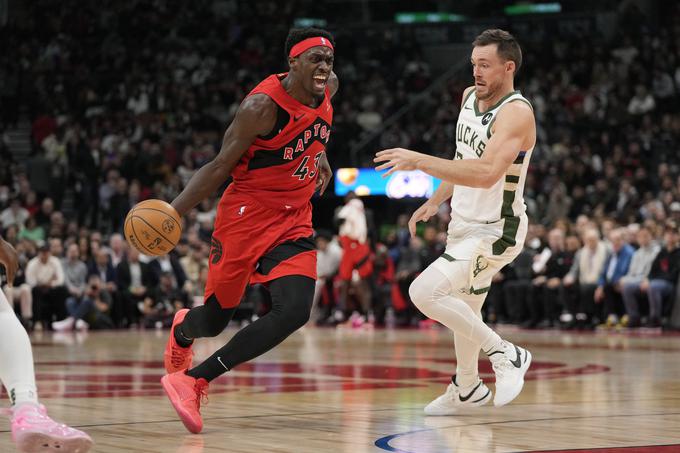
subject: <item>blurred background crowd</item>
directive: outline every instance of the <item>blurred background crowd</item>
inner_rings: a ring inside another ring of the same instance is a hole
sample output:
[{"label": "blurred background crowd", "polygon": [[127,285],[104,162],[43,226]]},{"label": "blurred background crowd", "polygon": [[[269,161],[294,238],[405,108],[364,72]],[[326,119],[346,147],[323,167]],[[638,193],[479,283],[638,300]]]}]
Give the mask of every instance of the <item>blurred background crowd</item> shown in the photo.
[{"label": "blurred background crowd", "polygon": [[[3,51],[0,56],[0,232],[19,250],[23,268],[13,288],[3,287],[27,329],[77,329],[169,326],[175,309],[202,302],[210,240],[219,192],[186,215],[182,242],[170,255],[159,258],[147,257],[128,247],[120,233],[126,213],[137,202],[151,197],[172,201],[199,167],[217,155],[224,131],[244,96],[266,75],[286,71],[283,43],[289,27],[302,17],[329,18],[326,27],[336,35],[336,68],[340,83],[328,156],[332,167],[369,167],[377,149],[400,146],[451,158],[462,91],[471,84],[469,41],[492,24],[475,16],[497,13],[500,19],[493,23],[518,35],[525,59],[515,85],[534,105],[539,139],[524,189],[531,226],[523,254],[497,276],[485,306],[486,321],[512,323],[528,328],[671,327],[680,267],[680,5],[656,1],[603,2],[578,8],[568,1],[560,15],[506,18],[493,2],[459,2],[470,20],[460,24],[394,24],[377,2],[299,2],[197,0],[188,4],[159,1],[127,1],[103,8],[100,2],[38,0],[17,5],[0,28]],[[355,214],[366,218],[367,259],[349,277],[337,275],[344,255],[338,239],[337,209],[352,202],[330,193],[314,199],[320,277],[314,321],[323,324],[378,324],[430,327],[408,300],[408,284],[445,249],[449,210],[446,206],[411,239],[406,225],[410,214],[422,201],[366,197]],[[266,291],[254,286],[245,294],[239,319],[246,322],[268,310]],[[422,8],[440,11],[458,2],[423,2]],[[392,2],[395,12],[405,2]]]}]

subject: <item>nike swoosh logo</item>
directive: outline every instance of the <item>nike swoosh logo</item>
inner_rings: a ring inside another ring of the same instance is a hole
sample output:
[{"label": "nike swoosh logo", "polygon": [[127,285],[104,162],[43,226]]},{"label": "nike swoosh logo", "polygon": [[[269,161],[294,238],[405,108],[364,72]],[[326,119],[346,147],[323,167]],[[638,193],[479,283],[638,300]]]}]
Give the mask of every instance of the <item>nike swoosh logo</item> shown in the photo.
[{"label": "nike swoosh logo", "polygon": [[475,392],[480,386],[482,384],[481,380],[467,396],[462,396],[464,395],[459,394],[459,398],[461,402],[465,402],[470,399]]},{"label": "nike swoosh logo", "polygon": [[222,366],[228,371],[230,371],[228,367],[222,362],[221,357],[218,356],[217,359]]},{"label": "nike swoosh logo", "polygon": [[521,357],[521,352],[517,346],[515,346],[517,356],[515,360],[513,362],[512,360],[510,361],[516,368],[520,368],[522,364]]},{"label": "nike swoosh logo", "polygon": [[294,121],[296,122],[305,116],[306,115],[302,114],[298,116],[296,116],[294,117]]},{"label": "nike swoosh logo", "polygon": [[466,106],[465,108],[464,106],[464,109],[469,110],[473,110],[471,108]]},{"label": "nike swoosh logo", "polygon": [[488,388],[486,394],[482,397],[478,399],[473,401],[473,403],[475,403],[480,402],[487,398],[490,394],[492,392]]}]

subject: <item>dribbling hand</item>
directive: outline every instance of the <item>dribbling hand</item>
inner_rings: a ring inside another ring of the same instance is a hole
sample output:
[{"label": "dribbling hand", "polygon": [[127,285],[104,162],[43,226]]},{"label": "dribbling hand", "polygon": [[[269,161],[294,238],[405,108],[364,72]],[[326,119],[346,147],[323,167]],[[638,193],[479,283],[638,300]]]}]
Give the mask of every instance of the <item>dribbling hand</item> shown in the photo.
[{"label": "dribbling hand", "polygon": [[416,233],[416,226],[417,222],[422,221],[427,221],[434,215],[439,211],[438,207],[429,203],[425,203],[417,209],[412,215],[408,223],[408,226],[411,237],[415,237]]}]

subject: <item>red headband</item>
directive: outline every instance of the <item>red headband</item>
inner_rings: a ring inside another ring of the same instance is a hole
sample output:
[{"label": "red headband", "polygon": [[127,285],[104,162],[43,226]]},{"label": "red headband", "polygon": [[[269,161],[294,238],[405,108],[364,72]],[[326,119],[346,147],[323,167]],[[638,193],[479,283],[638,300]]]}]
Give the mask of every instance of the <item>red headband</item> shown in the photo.
[{"label": "red headband", "polygon": [[322,46],[327,47],[334,51],[333,45],[331,43],[327,38],[321,37],[311,37],[313,38],[308,38],[298,43],[292,47],[288,57],[294,58],[309,49],[316,46]]}]

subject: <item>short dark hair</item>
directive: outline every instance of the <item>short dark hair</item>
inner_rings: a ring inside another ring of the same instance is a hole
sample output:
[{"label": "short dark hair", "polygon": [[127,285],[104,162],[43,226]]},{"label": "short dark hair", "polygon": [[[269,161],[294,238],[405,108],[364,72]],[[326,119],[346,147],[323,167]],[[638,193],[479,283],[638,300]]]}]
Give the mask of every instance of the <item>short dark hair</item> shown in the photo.
[{"label": "short dark hair", "polygon": [[497,52],[500,57],[507,61],[509,60],[515,62],[515,75],[519,70],[522,63],[522,54],[521,49],[515,37],[505,30],[499,29],[489,29],[484,31],[476,37],[472,44],[473,47],[497,44]]},{"label": "short dark hair", "polygon": [[315,37],[322,37],[328,39],[333,47],[335,47],[335,42],[331,33],[322,29],[310,27],[304,28],[294,28],[290,30],[285,42],[285,58],[287,59],[293,46],[302,41],[308,38]]}]

